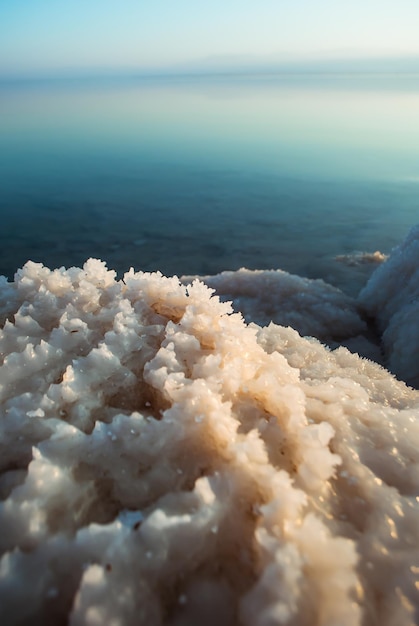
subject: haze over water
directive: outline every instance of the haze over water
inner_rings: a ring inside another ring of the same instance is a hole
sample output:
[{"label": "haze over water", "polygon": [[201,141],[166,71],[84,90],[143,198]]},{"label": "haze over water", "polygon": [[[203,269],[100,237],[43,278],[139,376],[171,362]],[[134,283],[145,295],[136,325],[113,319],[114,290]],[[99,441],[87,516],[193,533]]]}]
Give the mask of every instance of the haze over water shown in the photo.
[{"label": "haze over water", "polygon": [[342,274],[333,256],[360,251],[389,251],[419,219],[419,75],[325,75],[225,74],[84,80],[4,81],[0,86],[0,207],[2,226],[0,237],[0,272],[10,277],[29,259],[54,267],[80,265],[91,255],[107,260],[108,266],[122,272],[128,269],[161,270],[164,274],[205,274],[240,268],[279,268],[310,277],[320,277],[344,287]]}]

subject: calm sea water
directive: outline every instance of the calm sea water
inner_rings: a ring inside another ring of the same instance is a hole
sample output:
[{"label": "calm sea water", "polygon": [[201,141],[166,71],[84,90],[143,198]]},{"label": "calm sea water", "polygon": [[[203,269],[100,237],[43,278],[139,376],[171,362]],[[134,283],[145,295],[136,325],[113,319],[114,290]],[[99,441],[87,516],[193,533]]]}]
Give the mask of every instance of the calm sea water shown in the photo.
[{"label": "calm sea water", "polygon": [[390,251],[419,219],[419,76],[335,76],[242,76],[63,81],[0,84],[0,272],[12,278],[15,270],[30,258],[53,267],[82,264],[89,256],[100,257],[120,273],[130,268],[161,271],[167,274],[216,273],[227,268],[279,268],[311,277],[320,277],[343,286],[347,277],[333,257],[358,251]]}]

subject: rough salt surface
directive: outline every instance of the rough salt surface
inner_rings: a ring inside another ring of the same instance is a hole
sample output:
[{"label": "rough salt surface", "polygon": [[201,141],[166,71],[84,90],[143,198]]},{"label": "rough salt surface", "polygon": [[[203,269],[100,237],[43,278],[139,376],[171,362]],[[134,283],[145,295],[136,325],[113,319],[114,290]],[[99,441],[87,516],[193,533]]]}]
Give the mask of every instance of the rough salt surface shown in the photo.
[{"label": "rough salt surface", "polygon": [[343,345],[354,352],[383,365],[383,354],[376,335],[369,327],[362,315],[356,300],[339,289],[320,280],[308,279],[279,270],[250,270],[243,268],[236,271],[227,271],[211,276],[183,276],[180,281],[185,285],[197,278],[214,290],[221,300],[231,302],[235,311],[241,313],[247,323],[253,322],[264,327],[271,322],[284,326],[289,326],[298,331],[301,335],[315,337],[333,348]]},{"label": "rough salt surface", "polygon": [[240,311],[247,322],[254,322],[263,326],[272,322],[294,328],[303,336],[313,336],[323,341],[332,342],[359,335],[366,332],[367,328],[358,311],[355,300],[322,280],[308,279],[279,270],[248,270],[244,268],[237,271],[226,271],[214,276],[190,276],[182,277],[182,282],[187,283],[194,279],[198,278],[215,290],[218,295],[233,302],[235,310]]},{"label": "rough salt surface", "polygon": [[383,346],[387,359],[387,365],[395,374],[415,387],[419,387],[419,333],[418,329],[419,323],[419,226],[415,226],[411,231],[403,243],[393,251],[389,259],[376,270],[359,296],[359,302],[368,315],[375,318],[382,335]]},{"label": "rough salt surface", "polygon": [[380,366],[340,348],[332,352],[316,340],[303,339],[293,328],[248,325],[199,281],[185,287],[174,277],[130,272],[119,283],[100,261],[88,260],[83,269],[51,270],[29,261],[17,274],[14,284],[2,284],[0,302],[4,323],[0,336],[0,557],[0,624],[139,625],[193,625],[294,626],[411,625],[419,622],[419,430],[418,421],[419,393],[400,382]]}]

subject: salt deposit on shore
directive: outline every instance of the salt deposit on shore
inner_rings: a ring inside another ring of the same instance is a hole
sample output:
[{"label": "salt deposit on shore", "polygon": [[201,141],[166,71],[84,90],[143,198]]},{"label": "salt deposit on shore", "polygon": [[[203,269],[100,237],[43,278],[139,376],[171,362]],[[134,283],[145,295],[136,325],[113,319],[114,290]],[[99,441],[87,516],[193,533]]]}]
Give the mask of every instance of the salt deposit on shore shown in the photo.
[{"label": "salt deposit on shore", "polygon": [[[333,351],[291,328],[249,325],[199,281],[187,286],[159,274],[127,273],[122,282],[99,261],[89,260],[82,269],[50,270],[29,261],[12,282],[0,285],[0,314],[5,323],[0,333],[0,624],[99,625],[408,626],[419,622],[419,393],[378,365],[342,348]],[[266,274],[274,310],[287,298],[304,301],[309,318],[306,329],[320,327],[330,341],[347,336],[345,324],[352,325],[354,334],[366,332],[354,302],[323,284],[301,283],[281,274]],[[388,330],[399,313],[416,337],[407,297],[398,299],[385,273],[413,275],[407,268],[418,245],[417,233],[381,267],[361,296],[362,306]],[[387,309],[379,302],[380,285],[388,284],[392,294]],[[250,316],[260,285],[251,291],[244,313]],[[292,321],[293,309],[284,301],[285,319]],[[251,282],[245,272],[237,275],[243,285]],[[388,343],[388,355],[396,352],[397,341]],[[260,322],[268,321],[269,311],[263,308]],[[280,299],[272,293],[287,284]]]},{"label": "salt deposit on shore", "polygon": [[225,299],[232,301],[235,309],[243,314],[246,322],[254,322],[262,326],[272,322],[285,326],[290,326],[304,336],[313,336],[325,342],[338,341],[364,333],[367,329],[366,323],[361,318],[354,299],[346,295],[340,290],[320,280],[311,280],[279,270],[248,270],[243,268],[237,271],[227,271],[214,276],[192,276],[182,277],[182,282],[186,284],[197,277]]},{"label": "salt deposit on shore", "polygon": [[405,240],[398,248],[394,250],[389,260],[377,269],[366,286],[362,291],[359,298],[360,304],[367,314],[374,318],[382,335],[383,348],[387,358],[387,365],[395,374],[415,387],[419,387],[419,233],[419,226],[413,228]]}]

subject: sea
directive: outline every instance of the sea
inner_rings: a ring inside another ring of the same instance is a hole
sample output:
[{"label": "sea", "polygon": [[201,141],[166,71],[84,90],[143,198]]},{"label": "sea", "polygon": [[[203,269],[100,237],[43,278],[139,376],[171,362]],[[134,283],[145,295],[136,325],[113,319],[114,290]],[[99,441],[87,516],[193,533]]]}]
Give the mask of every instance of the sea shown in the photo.
[{"label": "sea", "polygon": [[372,268],[359,269],[360,253],[390,252],[419,220],[419,74],[245,74],[71,77],[0,81],[0,273],[10,278],[28,259],[53,267],[81,266],[89,256],[102,259],[121,276],[130,268],[172,275],[211,274],[243,267],[251,269],[280,269],[311,278],[319,278],[355,294]]}]

